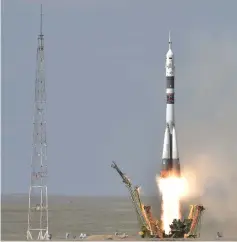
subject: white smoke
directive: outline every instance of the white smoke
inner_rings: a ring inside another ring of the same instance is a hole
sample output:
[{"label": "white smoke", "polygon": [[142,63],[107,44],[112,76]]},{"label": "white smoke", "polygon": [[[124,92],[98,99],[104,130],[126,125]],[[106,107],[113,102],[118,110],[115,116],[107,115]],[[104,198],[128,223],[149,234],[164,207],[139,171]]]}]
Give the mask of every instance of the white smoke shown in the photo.
[{"label": "white smoke", "polygon": [[[216,36],[210,34],[197,33],[191,35],[189,41],[189,47],[185,58],[187,62],[177,68],[177,96],[177,116],[178,136],[180,147],[181,164],[190,182],[191,191],[191,195],[196,196],[200,196],[204,205],[208,208],[205,215],[224,223],[226,226],[223,225],[230,236],[235,233],[237,225],[237,201],[236,184],[237,178],[236,174],[237,168],[236,152],[237,142],[237,131],[236,127],[237,119],[237,107],[236,109],[237,97],[236,93],[237,87],[237,51],[236,44],[237,38],[226,33]],[[235,217],[235,223],[229,222]]]}]

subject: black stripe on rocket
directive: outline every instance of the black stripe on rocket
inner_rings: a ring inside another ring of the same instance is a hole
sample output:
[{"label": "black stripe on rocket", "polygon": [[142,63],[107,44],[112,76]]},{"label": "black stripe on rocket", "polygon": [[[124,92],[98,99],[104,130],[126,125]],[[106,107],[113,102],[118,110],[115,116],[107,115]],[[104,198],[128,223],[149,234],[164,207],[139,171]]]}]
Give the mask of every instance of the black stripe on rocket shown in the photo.
[{"label": "black stripe on rocket", "polygon": [[[167,85],[167,89],[174,89],[174,76],[168,76],[166,77]],[[166,94],[167,98],[167,99],[166,103],[169,104],[173,104],[175,103],[174,96],[174,92],[172,93],[168,93]]]},{"label": "black stripe on rocket", "polygon": [[170,88],[174,89],[174,76],[166,76],[166,80],[167,86],[166,88]]}]

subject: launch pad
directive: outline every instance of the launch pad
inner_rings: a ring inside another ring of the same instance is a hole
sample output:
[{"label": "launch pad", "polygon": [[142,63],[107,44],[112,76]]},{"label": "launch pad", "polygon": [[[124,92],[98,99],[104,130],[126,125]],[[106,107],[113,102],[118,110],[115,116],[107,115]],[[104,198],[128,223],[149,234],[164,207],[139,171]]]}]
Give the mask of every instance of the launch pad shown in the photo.
[{"label": "launch pad", "polygon": [[157,238],[161,239],[170,238],[196,238],[200,237],[201,219],[203,212],[206,209],[201,205],[190,205],[190,211],[188,217],[182,221],[178,219],[174,219],[170,227],[170,231],[169,235],[164,232],[162,220],[154,218],[151,210],[151,206],[143,204],[140,195],[138,186],[133,186],[131,182],[126,175],[122,172],[113,160],[111,167],[115,169],[121,177],[129,191],[131,198],[137,217],[138,223],[140,227],[139,235],[143,238]]}]

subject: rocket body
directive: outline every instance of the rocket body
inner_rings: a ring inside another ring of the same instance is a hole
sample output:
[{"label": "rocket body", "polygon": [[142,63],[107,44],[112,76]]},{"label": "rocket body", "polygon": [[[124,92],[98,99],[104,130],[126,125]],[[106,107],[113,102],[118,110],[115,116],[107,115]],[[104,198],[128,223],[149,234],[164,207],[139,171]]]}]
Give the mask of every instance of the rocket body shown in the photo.
[{"label": "rocket body", "polygon": [[166,127],[165,131],[162,158],[162,162],[161,177],[167,177],[172,175],[175,176],[180,176],[180,166],[178,148],[177,143],[177,139],[175,127],[174,107],[175,101],[174,95],[175,93],[174,89],[175,79],[175,74],[174,55],[172,51],[172,44],[171,39],[169,34],[169,49],[166,55],[166,61],[165,65],[166,73]]}]

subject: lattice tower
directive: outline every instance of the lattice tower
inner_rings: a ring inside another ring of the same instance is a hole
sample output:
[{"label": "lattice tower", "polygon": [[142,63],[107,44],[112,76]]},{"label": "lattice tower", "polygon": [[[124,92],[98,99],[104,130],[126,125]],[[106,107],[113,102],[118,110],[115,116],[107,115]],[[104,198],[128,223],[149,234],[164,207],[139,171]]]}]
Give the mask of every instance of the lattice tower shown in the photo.
[{"label": "lattice tower", "polygon": [[32,154],[31,167],[31,181],[29,191],[28,225],[27,232],[27,240],[48,240],[49,237],[48,228],[49,230],[48,211],[47,178],[48,177],[47,164],[47,151],[46,128],[46,121],[45,117],[46,105],[46,95],[44,63],[44,36],[42,30],[42,6],[41,4],[40,33],[38,36],[37,59],[37,63],[35,85],[35,99],[34,110],[33,133],[33,150]]}]

